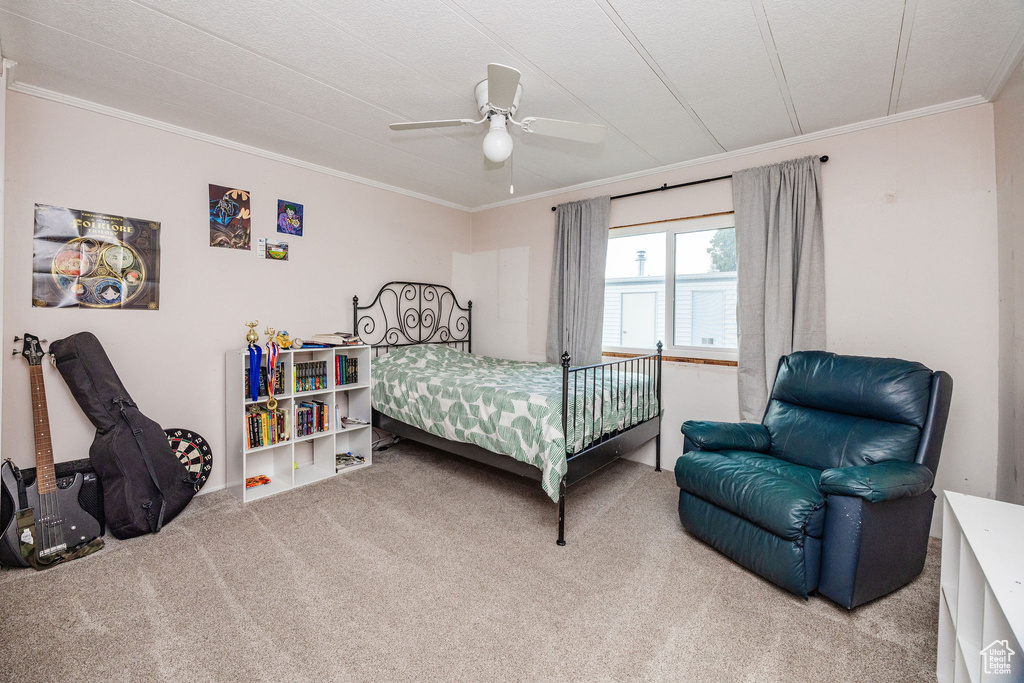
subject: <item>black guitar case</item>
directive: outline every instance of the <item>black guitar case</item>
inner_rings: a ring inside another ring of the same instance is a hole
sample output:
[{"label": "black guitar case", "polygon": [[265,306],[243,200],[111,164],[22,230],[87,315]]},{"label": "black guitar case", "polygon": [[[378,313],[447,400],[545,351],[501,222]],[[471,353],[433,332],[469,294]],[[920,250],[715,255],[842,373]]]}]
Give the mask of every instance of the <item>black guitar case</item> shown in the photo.
[{"label": "black guitar case", "polygon": [[183,510],[195,494],[194,479],[174,453],[161,426],[141,413],[124,387],[98,339],[88,331],[53,342],[50,347],[59,371],[82,409],[97,429],[90,451],[90,460],[102,484],[105,520],[113,535],[121,539],[157,532]]}]

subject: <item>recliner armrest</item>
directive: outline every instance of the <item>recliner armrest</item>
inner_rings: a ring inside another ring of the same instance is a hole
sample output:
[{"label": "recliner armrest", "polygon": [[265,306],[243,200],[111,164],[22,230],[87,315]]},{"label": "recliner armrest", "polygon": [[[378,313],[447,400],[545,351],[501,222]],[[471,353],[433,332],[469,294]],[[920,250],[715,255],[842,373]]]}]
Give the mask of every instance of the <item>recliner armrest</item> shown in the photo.
[{"label": "recliner armrest", "polygon": [[688,421],[682,424],[681,431],[697,449],[710,451],[725,450],[740,450],[767,453],[771,445],[769,432],[762,424],[752,423],[735,423],[700,421]]},{"label": "recliner armrest", "polygon": [[934,475],[926,466],[917,463],[898,461],[888,461],[870,465],[827,469],[822,472],[819,482],[821,493],[860,497],[872,502],[876,502],[918,495],[927,491],[932,487]]}]

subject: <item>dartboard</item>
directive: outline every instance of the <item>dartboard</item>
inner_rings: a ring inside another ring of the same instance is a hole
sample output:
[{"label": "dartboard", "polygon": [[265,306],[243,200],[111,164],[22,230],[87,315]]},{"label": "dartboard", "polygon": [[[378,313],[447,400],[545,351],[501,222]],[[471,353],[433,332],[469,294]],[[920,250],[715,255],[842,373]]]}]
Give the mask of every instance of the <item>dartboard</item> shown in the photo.
[{"label": "dartboard", "polygon": [[185,429],[164,429],[172,450],[190,473],[196,478],[195,489],[198,492],[206,482],[212,469],[212,452],[208,443],[202,436]]}]

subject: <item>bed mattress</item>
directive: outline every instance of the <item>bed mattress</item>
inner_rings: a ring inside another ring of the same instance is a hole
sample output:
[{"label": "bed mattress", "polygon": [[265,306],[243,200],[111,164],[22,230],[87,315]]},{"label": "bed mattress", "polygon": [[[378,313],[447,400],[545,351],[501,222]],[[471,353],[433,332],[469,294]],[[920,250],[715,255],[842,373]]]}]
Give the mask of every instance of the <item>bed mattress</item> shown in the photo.
[{"label": "bed mattress", "polygon": [[[499,359],[470,354],[439,344],[404,346],[373,360],[372,407],[390,417],[449,440],[473,444],[533,465],[542,470],[542,488],[554,501],[558,500],[560,483],[567,470],[566,441],[562,429],[562,369],[559,365]],[[570,438],[574,452],[600,435],[612,433],[657,415],[658,408],[650,378],[642,373],[602,372],[600,368],[585,384],[582,372],[569,387]],[[652,397],[647,403],[635,399],[643,391]]]}]

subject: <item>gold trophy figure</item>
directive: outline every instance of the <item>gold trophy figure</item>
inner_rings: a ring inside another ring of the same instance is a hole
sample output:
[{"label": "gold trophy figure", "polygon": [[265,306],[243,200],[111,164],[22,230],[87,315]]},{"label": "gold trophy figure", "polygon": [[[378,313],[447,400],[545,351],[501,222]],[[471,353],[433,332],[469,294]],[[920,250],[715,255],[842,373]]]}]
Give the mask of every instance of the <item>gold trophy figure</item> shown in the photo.
[{"label": "gold trophy figure", "polygon": [[246,335],[246,340],[249,346],[257,344],[259,340],[259,336],[255,329],[258,324],[258,320],[249,322],[243,324],[250,328]]}]

